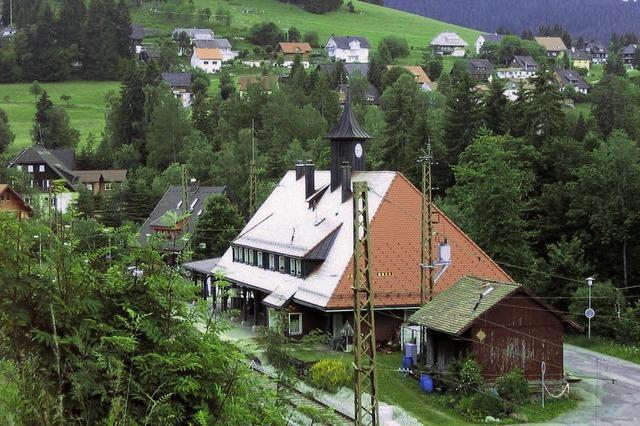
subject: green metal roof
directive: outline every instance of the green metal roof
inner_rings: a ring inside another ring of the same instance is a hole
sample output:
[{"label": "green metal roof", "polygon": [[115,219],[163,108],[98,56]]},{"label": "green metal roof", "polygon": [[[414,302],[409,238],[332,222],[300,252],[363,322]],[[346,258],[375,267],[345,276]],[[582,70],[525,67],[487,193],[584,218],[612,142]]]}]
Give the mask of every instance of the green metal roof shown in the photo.
[{"label": "green metal roof", "polygon": [[470,276],[462,278],[451,287],[437,295],[409,318],[409,323],[424,326],[430,329],[453,335],[460,335],[482,314],[493,307],[503,299],[521,287],[518,283],[510,283],[494,282]]}]

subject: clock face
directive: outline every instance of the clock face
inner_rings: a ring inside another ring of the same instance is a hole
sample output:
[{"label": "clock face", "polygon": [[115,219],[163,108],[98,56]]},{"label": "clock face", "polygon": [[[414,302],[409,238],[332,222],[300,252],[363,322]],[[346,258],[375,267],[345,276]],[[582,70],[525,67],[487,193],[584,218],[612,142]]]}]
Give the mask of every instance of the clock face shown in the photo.
[{"label": "clock face", "polygon": [[355,146],[355,156],[358,158],[362,157],[363,151],[362,145],[360,143],[356,143]]}]

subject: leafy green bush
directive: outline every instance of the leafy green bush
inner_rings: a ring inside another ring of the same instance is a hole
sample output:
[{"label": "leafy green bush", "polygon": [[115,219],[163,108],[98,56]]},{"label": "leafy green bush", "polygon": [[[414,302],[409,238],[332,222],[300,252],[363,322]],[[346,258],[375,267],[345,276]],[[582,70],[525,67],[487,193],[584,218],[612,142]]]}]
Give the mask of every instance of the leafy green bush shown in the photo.
[{"label": "leafy green bush", "polygon": [[323,359],[314,364],[309,371],[309,376],[312,384],[320,388],[331,392],[335,392],[342,386],[347,386],[351,380],[351,375],[344,363],[338,360],[330,359]]},{"label": "leafy green bush", "polygon": [[495,387],[500,397],[515,404],[520,405],[526,402],[529,396],[528,389],[528,383],[521,369],[514,369],[514,370],[496,379],[495,383]]},{"label": "leafy green bush", "polygon": [[479,364],[474,359],[470,358],[463,362],[459,373],[458,386],[460,392],[465,395],[469,395],[481,387],[483,383],[483,379],[481,375],[481,370]]},{"label": "leafy green bush", "polygon": [[466,396],[460,399],[458,406],[459,411],[463,416],[469,420],[482,420],[487,416],[499,417],[504,415],[509,414],[509,408],[510,404],[506,404],[499,398],[483,392],[475,392],[474,394]]}]

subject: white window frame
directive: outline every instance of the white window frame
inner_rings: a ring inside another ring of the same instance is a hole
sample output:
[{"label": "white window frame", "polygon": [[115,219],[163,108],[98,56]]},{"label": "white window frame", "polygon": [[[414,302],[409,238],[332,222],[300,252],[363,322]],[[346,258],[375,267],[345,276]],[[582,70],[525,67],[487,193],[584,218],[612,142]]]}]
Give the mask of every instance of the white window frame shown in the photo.
[{"label": "white window frame", "polygon": [[269,269],[273,271],[274,269],[275,271],[275,255],[272,253],[270,253],[269,256]]},{"label": "white window frame", "polygon": [[34,169],[33,165],[29,165],[27,166],[27,170],[29,173],[33,173]]},{"label": "white window frame", "polygon": [[45,172],[45,166],[44,164],[40,164],[38,167],[38,171],[41,172]]},{"label": "white window frame", "polygon": [[243,259],[244,263],[249,263],[249,250],[248,248],[244,248]]},{"label": "white window frame", "polygon": [[249,252],[249,262],[247,262],[251,265],[255,265],[254,264],[255,251],[250,249]]},{"label": "white window frame", "polygon": [[263,252],[259,251],[257,251],[257,266],[262,268],[263,266]]},{"label": "white window frame", "polygon": [[[288,327],[289,335],[302,335],[303,331],[302,317],[302,313],[297,312],[295,313],[289,313],[288,316]],[[297,316],[298,318],[298,327],[296,330],[292,330],[292,326],[291,328],[292,322],[292,316]]]},{"label": "white window frame", "polygon": [[113,187],[111,182],[106,182],[105,185],[105,189],[106,191],[110,191],[114,188]]},{"label": "white window frame", "polygon": [[279,256],[278,262],[279,262],[278,268],[280,273],[286,273],[285,262],[285,257],[283,256]]},{"label": "white window frame", "polygon": [[43,187],[45,188],[49,188],[50,186],[50,182],[52,181],[48,180],[44,180],[43,183]]}]

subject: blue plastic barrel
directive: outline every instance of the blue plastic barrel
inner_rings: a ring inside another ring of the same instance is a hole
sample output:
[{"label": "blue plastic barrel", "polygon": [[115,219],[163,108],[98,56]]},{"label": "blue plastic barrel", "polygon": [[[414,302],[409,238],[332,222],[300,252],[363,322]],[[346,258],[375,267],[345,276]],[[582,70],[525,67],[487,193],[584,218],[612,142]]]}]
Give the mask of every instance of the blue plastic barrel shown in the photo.
[{"label": "blue plastic barrel", "polygon": [[420,377],[420,389],[425,392],[429,393],[433,392],[433,381],[431,376],[426,374],[421,374]]},{"label": "blue plastic barrel", "polygon": [[409,369],[412,367],[413,363],[413,357],[411,356],[406,356],[403,358],[403,362],[402,367],[405,369]]}]

